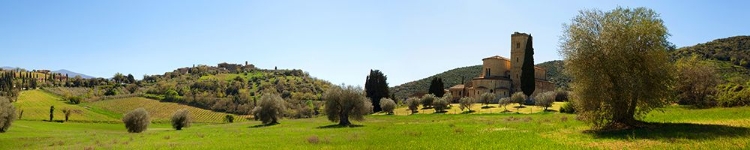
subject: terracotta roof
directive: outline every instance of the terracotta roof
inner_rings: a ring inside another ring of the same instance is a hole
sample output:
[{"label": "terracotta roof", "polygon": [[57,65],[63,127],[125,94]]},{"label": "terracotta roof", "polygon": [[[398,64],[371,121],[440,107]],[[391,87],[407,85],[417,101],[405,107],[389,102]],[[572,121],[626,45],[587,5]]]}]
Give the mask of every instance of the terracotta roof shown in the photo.
[{"label": "terracotta roof", "polygon": [[510,59],[497,55],[489,57],[488,57],[481,60],[491,59],[495,59],[506,60],[510,61]]},{"label": "terracotta roof", "polygon": [[463,89],[465,86],[462,84],[458,84],[460,85],[456,85],[449,88],[450,89]]}]

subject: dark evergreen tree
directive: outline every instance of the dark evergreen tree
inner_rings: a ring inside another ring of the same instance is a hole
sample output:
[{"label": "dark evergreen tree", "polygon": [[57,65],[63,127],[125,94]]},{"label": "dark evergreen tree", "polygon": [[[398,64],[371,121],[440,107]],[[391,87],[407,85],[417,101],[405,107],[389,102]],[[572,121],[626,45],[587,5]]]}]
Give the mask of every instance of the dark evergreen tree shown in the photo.
[{"label": "dark evergreen tree", "polygon": [[387,82],[387,78],[381,71],[377,70],[371,70],[369,75],[367,76],[365,85],[366,97],[368,97],[371,101],[374,107],[373,108],[373,112],[378,112],[382,110],[382,108],[378,105],[376,104],[380,104],[380,99],[389,97],[389,87]]},{"label": "dark evergreen tree", "polygon": [[445,93],[444,89],[444,84],[442,79],[438,77],[435,78],[434,77],[430,84],[428,91],[428,94],[432,94],[438,97],[442,97]]},{"label": "dark evergreen tree", "polygon": [[132,83],[130,84],[135,83],[136,80],[135,80],[133,75],[132,74],[128,74],[127,77],[128,83]]},{"label": "dark evergreen tree", "polygon": [[521,88],[524,94],[527,95],[527,98],[530,98],[535,89],[535,74],[533,55],[534,51],[532,41],[532,37],[530,34],[526,44],[526,48],[524,54],[524,59],[521,70],[522,70],[520,78],[521,82]]}]

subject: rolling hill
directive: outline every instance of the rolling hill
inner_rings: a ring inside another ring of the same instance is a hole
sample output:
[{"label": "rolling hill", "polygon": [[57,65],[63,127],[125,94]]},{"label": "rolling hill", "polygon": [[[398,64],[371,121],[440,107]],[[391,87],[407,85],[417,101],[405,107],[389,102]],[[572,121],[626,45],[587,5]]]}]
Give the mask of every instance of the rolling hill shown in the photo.
[{"label": "rolling hill", "polygon": [[741,84],[750,81],[750,36],[735,36],[733,37],[723,38],[704,43],[702,43],[692,46],[682,47],[670,52],[670,54],[673,60],[694,55],[696,55],[715,63],[718,71],[720,75],[725,81],[736,82]]},{"label": "rolling hill", "polygon": [[76,76],[81,76],[81,78],[88,79],[95,78],[95,77],[84,74],[71,71],[63,69],[59,70],[52,71],[50,72],[59,73],[65,75],[67,74],[70,78],[72,78]]},{"label": "rolling hill", "polygon": [[119,119],[107,113],[102,113],[102,111],[88,107],[84,107],[80,105],[74,105],[69,103],[61,98],[40,90],[31,90],[27,91],[22,91],[15,105],[18,112],[23,111],[22,118],[21,120],[49,120],[50,106],[55,106],[54,115],[54,120],[64,120],[64,114],[61,110],[68,109],[78,110],[77,113],[71,115],[69,119],[70,121],[85,122],[119,122]]}]

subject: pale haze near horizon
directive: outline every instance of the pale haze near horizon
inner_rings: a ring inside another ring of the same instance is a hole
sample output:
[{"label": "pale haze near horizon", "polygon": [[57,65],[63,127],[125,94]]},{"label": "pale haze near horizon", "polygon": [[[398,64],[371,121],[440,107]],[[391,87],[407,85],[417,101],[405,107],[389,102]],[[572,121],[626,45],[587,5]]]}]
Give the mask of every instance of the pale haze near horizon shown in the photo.
[{"label": "pale haze near horizon", "polygon": [[303,69],[313,76],[336,84],[363,85],[370,69],[378,69],[388,76],[389,85],[393,86],[420,79],[455,68],[481,64],[481,58],[497,55],[510,57],[510,35],[514,32],[530,33],[534,38],[535,63],[562,59],[557,51],[563,23],[568,23],[580,10],[593,8],[607,11],[617,7],[648,7],[660,14],[671,34],[670,41],[680,47],[704,43],[715,39],[748,34],[750,25],[743,7],[749,6],[745,1],[702,2],[679,1],[412,1],[381,1],[112,1],[1,1],[0,7],[0,65],[30,69],[69,70],[97,77],[110,78],[116,73],[132,74],[138,78],[145,74],[162,74],[178,68],[201,64],[214,66],[222,62],[243,64],[246,60],[260,68]]}]

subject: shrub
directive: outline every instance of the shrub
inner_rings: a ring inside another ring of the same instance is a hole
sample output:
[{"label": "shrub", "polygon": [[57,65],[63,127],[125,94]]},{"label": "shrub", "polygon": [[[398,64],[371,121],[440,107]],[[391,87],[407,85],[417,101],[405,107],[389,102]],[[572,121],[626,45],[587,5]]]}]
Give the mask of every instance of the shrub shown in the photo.
[{"label": "shrub", "polygon": [[420,100],[424,108],[428,108],[432,107],[433,103],[435,100],[436,99],[435,95],[431,94],[427,94],[423,96],[421,100]]},{"label": "shrub", "polygon": [[71,96],[67,98],[71,104],[80,104],[80,103],[83,98],[80,96]]},{"label": "shrub", "polygon": [[480,95],[480,102],[484,104],[486,108],[490,102],[496,98],[496,97],[497,96],[492,93],[487,92]]},{"label": "shrub", "polygon": [[114,88],[109,88],[109,90],[108,88],[104,94],[106,96],[111,96],[116,95],[118,94],[116,89]]},{"label": "shrub", "polygon": [[388,114],[393,114],[394,112],[395,106],[396,108],[396,103],[392,100],[388,98],[382,98],[380,101],[380,106],[382,110]]},{"label": "shrub", "polygon": [[184,127],[189,127],[191,122],[189,115],[189,111],[186,109],[181,109],[179,110],[178,110],[173,114],[171,119],[172,127],[177,130],[180,130]]},{"label": "shrub", "polygon": [[470,112],[472,111],[471,108],[471,106],[475,103],[473,98],[469,97],[464,97],[459,100],[460,105],[460,109],[463,111],[465,109]]},{"label": "shrub", "polygon": [[413,97],[409,98],[405,101],[405,102],[408,107],[409,111],[410,109],[412,114],[419,112],[418,111],[418,107],[420,103],[420,99]]},{"label": "shrub", "polygon": [[283,111],[285,110],[284,103],[283,99],[278,95],[276,94],[264,94],[261,98],[260,103],[258,106],[260,111],[254,112],[256,116],[258,116],[263,125],[279,124],[278,123],[279,118],[283,116]]},{"label": "shrub", "polygon": [[548,107],[551,107],[553,103],[555,94],[556,93],[552,91],[548,91],[548,92],[541,93],[536,95],[535,98],[535,105],[542,107],[544,107],[544,110],[547,111]]},{"label": "shrub", "polygon": [[69,109],[65,108],[61,111],[64,113],[65,119],[64,121],[68,122],[66,121],[68,121],[70,116],[74,113],[79,114],[83,112],[81,110],[73,109]]},{"label": "shrub", "polygon": [[445,112],[445,110],[448,106],[449,104],[447,100],[448,99],[442,98],[437,98],[433,103],[433,108],[434,108],[436,113],[441,113]]},{"label": "shrub", "polygon": [[572,102],[574,101],[570,101],[566,103],[561,106],[559,111],[562,113],[567,113],[572,114],[576,113],[576,111],[573,103]]},{"label": "shrub", "polygon": [[6,132],[9,128],[11,124],[15,119],[16,112],[15,108],[11,103],[11,99],[4,97],[0,97],[0,133]]},{"label": "shrub", "polygon": [[148,112],[143,108],[138,108],[128,113],[123,117],[122,121],[124,122],[128,132],[133,133],[139,133],[146,130],[148,127],[150,123],[150,117],[149,112]]},{"label": "shrub", "polygon": [[[234,119],[234,116],[232,115],[226,115],[224,118],[224,122],[231,123],[233,123]],[[258,108],[260,107],[255,107]],[[256,119],[257,121],[257,118]]]},{"label": "shrub", "polygon": [[559,90],[555,91],[555,93],[554,100],[558,102],[561,102],[568,101],[568,97],[569,97],[568,91],[560,90]]}]

